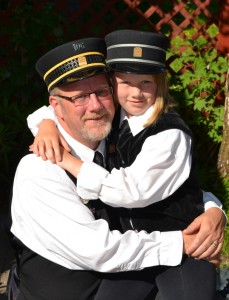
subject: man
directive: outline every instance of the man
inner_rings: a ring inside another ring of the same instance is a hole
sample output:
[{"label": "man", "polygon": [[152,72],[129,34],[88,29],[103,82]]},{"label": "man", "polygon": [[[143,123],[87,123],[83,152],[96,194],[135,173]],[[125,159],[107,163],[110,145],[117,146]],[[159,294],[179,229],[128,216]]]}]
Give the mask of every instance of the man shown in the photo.
[{"label": "man", "polygon": [[[184,252],[194,239],[194,235],[187,236],[179,232],[156,232],[150,233],[129,231],[122,235],[119,231],[109,231],[110,219],[102,204],[91,207],[76,194],[76,186],[66,172],[56,165],[30,154],[22,159],[17,169],[14,182],[12,208],[12,216],[13,222],[11,231],[22,243],[19,267],[20,283],[20,291],[19,300],[25,299],[34,300],[42,299],[69,300],[93,299],[105,273],[138,270],[151,266],[162,265],[174,266],[180,263],[183,251],[183,238],[184,240]],[[105,144],[104,139],[109,132],[114,114],[112,91],[105,61],[106,48],[103,39],[92,38],[79,40],[65,44],[50,51],[39,60],[36,67],[46,83],[50,94],[49,100],[56,113],[58,121],[58,128],[72,149],[72,153],[83,160],[92,161],[97,151],[104,154],[105,150]]]}]

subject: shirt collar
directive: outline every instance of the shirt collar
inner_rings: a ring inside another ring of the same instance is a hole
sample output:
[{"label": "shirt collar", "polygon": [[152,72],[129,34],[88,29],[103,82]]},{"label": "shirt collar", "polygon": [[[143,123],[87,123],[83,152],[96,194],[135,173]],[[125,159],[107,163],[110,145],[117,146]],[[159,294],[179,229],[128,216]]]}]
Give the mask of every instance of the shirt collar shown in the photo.
[{"label": "shirt collar", "polygon": [[130,127],[130,129],[133,135],[134,136],[138,134],[140,132],[145,128],[144,126],[145,124],[152,114],[154,109],[154,107],[152,104],[143,114],[136,116],[132,116],[132,117],[128,119],[124,110],[122,109],[121,108],[120,119],[120,127],[123,120],[127,119]]},{"label": "shirt collar", "polygon": [[105,140],[102,140],[98,146],[97,149],[94,150],[80,143],[69,135],[58,122],[57,125],[57,126],[60,132],[65,139],[68,144],[72,150],[71,152],[74,156],[79,158],[83,161],[93,161],[95,151],[99,151],[103,156],[105,159]]}]

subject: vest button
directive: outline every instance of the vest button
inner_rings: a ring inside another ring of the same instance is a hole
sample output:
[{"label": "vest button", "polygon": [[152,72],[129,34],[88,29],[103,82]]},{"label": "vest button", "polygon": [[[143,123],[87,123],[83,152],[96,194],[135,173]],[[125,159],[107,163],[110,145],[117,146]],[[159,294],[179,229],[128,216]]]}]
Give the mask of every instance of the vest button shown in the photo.
[{"label": "vest button", "polygon": [[83,204],[86,204],[84,205],[88,204],[89,200],[85,199],[82,199]]}]

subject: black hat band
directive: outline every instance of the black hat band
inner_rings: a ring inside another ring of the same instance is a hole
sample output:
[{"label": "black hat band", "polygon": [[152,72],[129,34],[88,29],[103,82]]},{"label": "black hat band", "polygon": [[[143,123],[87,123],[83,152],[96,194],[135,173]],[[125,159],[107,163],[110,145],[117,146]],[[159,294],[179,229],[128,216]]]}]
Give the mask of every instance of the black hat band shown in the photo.
[{"label": "black hat band", "polygon": [[71,74],[87,68],[98,67],[106,67],[104,55],[102,53],[98,52],[88,52],[86,53],[85,53],[70,57],[67,59],[59,63],[50,69],[46,72],[43,78],[47,85],[49,90],[59,81],[67,77]]},{"label": "black hat band", "polygon": [[123,63],[128,64],[133,63],[137,63],[145,65],[152,65],[161,67],[165,68],[166,52],[166,50],[160,47],[151,45],[139,44],[134,44],[130,43],[132,44],[118,44],[110,46],[107,49],[107,64],[109,65],[117,63]]}]

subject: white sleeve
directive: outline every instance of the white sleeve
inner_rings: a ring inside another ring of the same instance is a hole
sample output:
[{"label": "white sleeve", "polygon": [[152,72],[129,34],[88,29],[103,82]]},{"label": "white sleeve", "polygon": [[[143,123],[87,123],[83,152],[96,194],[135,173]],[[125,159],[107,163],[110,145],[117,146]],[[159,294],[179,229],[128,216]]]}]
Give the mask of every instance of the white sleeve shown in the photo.
[{"label": "white sleeve", "polygon": [[55,114],[55,112],[51,105],[48,106],[44,106],[40,108],[31,114],[27,117],[27,124],[33,135],[36,136],[37,132],[38,132],[39,126],[42,120],[45,119],[50,119],[54,121],[57,125],[57,118]]},{"label": "white sleeve", "polygon": [[190,137],[180,130],[175,129],[171,129],[152,136],[148,137],[144,143],[141,151],[137,156],[132,165],[126,168],[114,169],[110,173],[96,165],[88,162],[83,163],[79,174],[77,178],[77,191],[82,198],[87,199],[99,199],[111,206],[131,208],[136,207],[144,207],[162,200],[174,193],[183,183],[188,177],[190,173],[191,161],[191,141]]},{"label": "white sleeve", "polygon": [[222,209],[222,204],[218,198],[210,192],[203,191],[203,199],[205,210],[205,211],[209,209],[209,208],[216,207],[220,209]]},{"label": "white sleeve", "polygon": [[206,211],[211,208],[216,208],[220,209],[224,213],[226,221],[226,227],[228,219],[226,212],[223,210],[223,206],[219,199],[213,194],[210,192],[203,191],[203,199],[205,211]]},{"label": "white sleeve", "polygon": [[83,203],[76,193],[76,189],[75,185],[61,168],[32,154],[30,154],[22,159],[17,169],[14,181],[12,208],[12,216],[13,222],[11,230],[25,245],[43,257],[70,269],[87,270],[94,270],[102,272],[116,272],[134,270],[139,270],[146,267],[160,265],[178,265],[182,259],[183,245],[183,241],[181,231],[174,231],[161,233],[157,231],[148,234],[144,231],[137,233],[134,231],[128,231],[123,234],[116,230],[110,231],[107,223],[104,219],[95,220],[93,214]]}]

